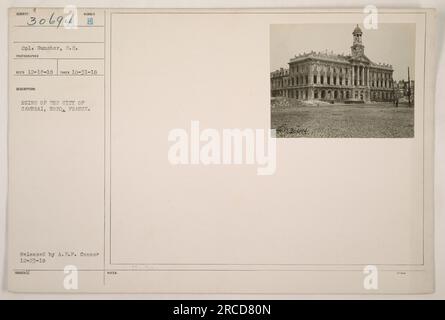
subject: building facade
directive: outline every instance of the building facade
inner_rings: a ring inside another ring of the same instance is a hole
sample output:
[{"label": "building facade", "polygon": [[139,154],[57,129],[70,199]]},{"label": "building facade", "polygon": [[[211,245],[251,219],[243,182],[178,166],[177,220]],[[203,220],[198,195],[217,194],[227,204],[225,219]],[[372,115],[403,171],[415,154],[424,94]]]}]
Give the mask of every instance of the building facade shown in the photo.
[{"label": "building facade", "polygon": [[357,103],[373,101],[393,101],[394,95],[392,66],[387,64],[374,63],[365,55],[361,29],[357,25],[353,32],[353,42],[350,55],[338,54],[323,52],[314,52],[304,53],[290,59],[288,68],[284,68],[271,72],[271,96],[292,98],[302,100],[342,101],[348,103]]}]

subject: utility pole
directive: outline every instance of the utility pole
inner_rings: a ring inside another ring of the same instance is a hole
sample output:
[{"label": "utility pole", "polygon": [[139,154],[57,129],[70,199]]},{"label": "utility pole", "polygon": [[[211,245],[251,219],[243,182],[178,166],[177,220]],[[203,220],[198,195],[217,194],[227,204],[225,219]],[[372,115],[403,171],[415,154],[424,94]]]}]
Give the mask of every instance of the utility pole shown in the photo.
[{"label": "utility pole", "polygon": [[410,77],[409,66],[408,69],[408,87],[407,91],[408,97],[408,107],[411,107],[411,90]]},{"label": "utility pole", "polygon": [[398,99],[397,84],[394,80],[392,84],[393,90],[393,103],[397,108],[398,106]]}]

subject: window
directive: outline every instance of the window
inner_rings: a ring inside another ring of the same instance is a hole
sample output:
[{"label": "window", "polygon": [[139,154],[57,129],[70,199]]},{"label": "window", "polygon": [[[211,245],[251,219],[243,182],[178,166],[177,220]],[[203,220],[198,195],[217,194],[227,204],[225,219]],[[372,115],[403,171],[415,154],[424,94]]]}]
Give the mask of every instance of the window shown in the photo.
[{"label": "window", "polygon": [[316,84],[317,82],[317,77],[315,74],[313,77],[313,83]]}]

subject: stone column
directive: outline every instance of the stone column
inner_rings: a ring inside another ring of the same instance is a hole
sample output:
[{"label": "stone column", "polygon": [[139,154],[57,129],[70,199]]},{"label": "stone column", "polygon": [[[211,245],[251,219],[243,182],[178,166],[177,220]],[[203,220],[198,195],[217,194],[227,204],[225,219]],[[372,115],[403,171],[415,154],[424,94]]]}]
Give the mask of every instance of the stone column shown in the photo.
[{"label": "stone column", "polygon": [[351,81],[352,79],[351,83],[352,81],[351,85],[354,86],[355,86],[355,67],[353,64],[352,69],[352,77]]},{"label": "stone column", "polygon": [[367,68],[367,81],[366,85],[369,87],[370,87],[370,83],[369,74],[370,76],[369,68]]},{"label": "stone column", "polygon": [[369,79],[368,74],[368,69],[369,68],[365,67],[365,86],[368,86]]},{"label": "stone column", "polygon": [[352,68],[350,71],[348,68],[348,80],[349,80],[348,82],[351,87],[352,85]]},{"label": "stone column", "polygon": [[355,75],[356,77],[357,86],[361,85],[360,84],[360,66],[357,66],[357,71]]},{"label": "stone column", "polygon": [[366,74],[367,70],[366,72],[366,67],[363,67],[363,85],[366,86],[366,80],[367,82]]},{"label": "stone column", "polygon": [[360,86],[360,81],[362,77],[362,75],[360,73],[361,68],[359,65],[357,68],[357,85]]},{"label": "stone column", "polygon": [[358,83],[359,67],[358,66],[354,66],[354,88]]},{"label": "stone column", "polygon": [[365,67],[365,81],[364,85],[367,86],[368,86],[368,69],[369,68]]}]

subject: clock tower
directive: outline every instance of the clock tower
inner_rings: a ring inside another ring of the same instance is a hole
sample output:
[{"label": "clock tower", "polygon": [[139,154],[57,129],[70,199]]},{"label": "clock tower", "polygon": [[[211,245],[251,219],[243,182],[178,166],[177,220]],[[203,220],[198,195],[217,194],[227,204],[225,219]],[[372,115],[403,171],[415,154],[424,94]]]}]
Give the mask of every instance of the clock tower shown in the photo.
[{"label": "clock tower", "polygon": [[353,58],[355,58],[360,57],[364,55],[364,46],[362,43],[362,34],[363,34],[360,28],[357,23],[357,25],[352,34],[353,34],[353,45],[351,48],[351,54]]}]

